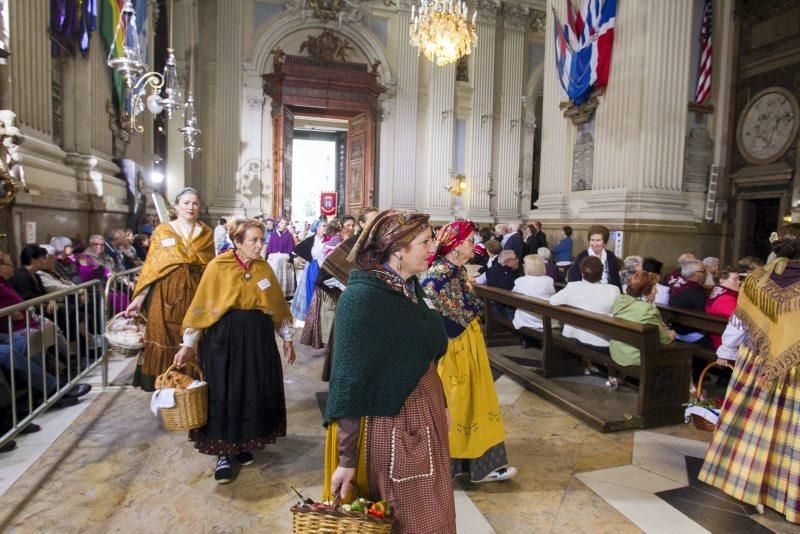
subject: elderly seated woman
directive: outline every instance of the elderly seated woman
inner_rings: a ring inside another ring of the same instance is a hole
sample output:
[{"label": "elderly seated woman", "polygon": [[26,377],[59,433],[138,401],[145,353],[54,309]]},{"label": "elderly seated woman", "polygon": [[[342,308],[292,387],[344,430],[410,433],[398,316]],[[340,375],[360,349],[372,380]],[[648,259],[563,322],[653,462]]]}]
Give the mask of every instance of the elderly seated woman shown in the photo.
[{"label": "elderly seated woman", "polygon": [[[618,296],[613,305],[613,317],[643,324],[653,324],[659,326],[659,337],[661,344],[671,343],[675,337],[675,333],[664,324],[659,311],[654,303],[659,278],[657,274],[644,271],[635,274],[631,277],[626,288],[626,294]],[[609,348],[612,359],[617,363],[624,366],[637,366],[641,364],[641,357],[639,349],[630,345],[611,339]],[[607,385],[613,389],[617,389],[618,381],[616,377],[610,377]]]},{"label": "elderly seated woman", "polygon": [[641,256],[632,255],[625,258],[623,262],[623,268],[620,272],[620,278],[624,292],[624,290],[631,277],[637,272],[641,271],[643,260]]},{"label": "elderly seated woman", "polygon": [[[555,293],[554,283],[552,278],[546,274],[545,264],[542,258],[538,255],[528,255],[523,258],[525,275],[516,279],[513,288],[513,292],[522,294],[531,297],[547,300]],[[513,324],[515,328],[519,329],[523,327],[528,327],[538,329],[542,329],[542,321],[540,316],[521,310],[516,310],[513,320]]]},{"label": "elderly seated woman", "polygon": [[559,269],[551,260],[552,255],[550,250],[545,247],[541,247],[535,252],[542,260],[544,264],[545,270],[546,275],[551,278],[554,282],[563,281],[560,276]]},{"label": "elderly seated woman", "polygon": [[[486,285],[512,291],[515,281],[519,275],[519,260],[513,250],[502,250],[498,256],[496,261],[485,271],[486,279]],[[514,320],[515,308],[501,304],[493,303],[494,310],[498,313],[510,320]]]},{"label": "elderly seated woman", "polygon": [[[597,256],[584,256],[579,265],[582,281],[569,282],[566,287],[551,297],[548,301],[554,305],[567,305],[584,310],[611,316],[613,303],[620,293],[619,288],[615,285],[601,283],[604,267],[602,261]],[[564,337],[573,338],[577,344],[590,348],[601,353],[608,354],[609,339],[591,332],[565,324],[563,328]],[[584,362],[587,374],[594,370],[588,362]]]}]

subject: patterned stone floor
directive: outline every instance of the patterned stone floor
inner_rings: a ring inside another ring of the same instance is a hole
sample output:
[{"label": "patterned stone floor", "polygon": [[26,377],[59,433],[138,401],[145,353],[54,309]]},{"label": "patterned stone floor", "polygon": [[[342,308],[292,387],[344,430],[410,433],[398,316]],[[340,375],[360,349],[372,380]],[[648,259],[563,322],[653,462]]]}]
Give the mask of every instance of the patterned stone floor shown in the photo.
[{"label": "patterned stone floor", "polygon": [[[246,531],[291,532],[290,504],[295,500],[291,487],[313,493],[322,483],[322,455],[324,439],[317,393],[326,390],[320,379],[322,355],[298,344],[298,362],[285,373],[290,435],[256,456],[256,464],[242,469],[234,483],[220,487],[211,479],[214,460],[196,452],[183,434],[166,433],[149,410],[149,396],[133,389],[112,389],[99,393],[66,429],[51,437],[53,441],[0,497],[0,532],[241,532]],[[496,382],[506,424],[508,456],[520,472],[514,480],[499,484],[460,485],[458,495],[461,533],[573,532],[642,532],[641,528],[574,475],[632,465],[635,432],[601,434],[503,376]],[[710,436],[687,425],[657,429],[650,433],[707,442]],[[779,515],[769,514],[757,519],[774,531],[793,531]],[[20,454],[33,449],[33,439],[43,440],[45,431],[20,438]],[[0,481],[11,469],[0,456]]]}]

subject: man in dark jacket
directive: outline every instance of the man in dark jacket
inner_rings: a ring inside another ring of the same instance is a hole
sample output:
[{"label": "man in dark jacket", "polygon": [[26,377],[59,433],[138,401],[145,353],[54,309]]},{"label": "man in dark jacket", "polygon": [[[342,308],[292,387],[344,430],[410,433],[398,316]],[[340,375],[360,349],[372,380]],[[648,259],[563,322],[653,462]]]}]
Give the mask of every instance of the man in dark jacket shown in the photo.
[{"label": "man in dark jacket", "polygon": [[[485,272],[487,285],[511,291],[513,289],[515,280],[519,277],[519,261],[513,251],[508,249],[502,251],[497,258],[497,259]],[[513,320],[515,308],[501,304],[493,303],[496,312],[509,319]]]},{"label": "man in dark jacket", "polygon": [[511,230],[510,235],[503,245],[503,250],[510,250],[514,252],[519,262],[521,262],[525,254],[525,242],[523,238],[522,232],[515,228],[515,225],[509,225]]}]

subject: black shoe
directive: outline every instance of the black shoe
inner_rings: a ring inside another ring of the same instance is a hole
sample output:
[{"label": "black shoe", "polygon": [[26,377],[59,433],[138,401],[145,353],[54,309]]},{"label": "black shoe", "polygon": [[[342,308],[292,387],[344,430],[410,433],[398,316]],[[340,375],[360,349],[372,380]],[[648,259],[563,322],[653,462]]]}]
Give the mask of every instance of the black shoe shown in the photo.
[{"label": "black shoe", "polygon": [[237,461],[240,465],[244,466],[251,465],[254,461],[254,457],[252,453],[248,451],[241,451],[235,455]]},{"label": "black shoe", "polygon": [[23,430],[21,430],[20,434],[24,435],[25,434],[29,434],[37,432],[41,430],[40,426],[34,423],[30,423],[30,424],[26,426]]},{"label": "black shoe", "polygon": [[64,396],[67,397],[78,398],[88,394],[92,388],[91,384],[81,383],[71,387]]},{"label": "black shoe", "polygon": [[16,449],[16,445],[17,445],[15,441],[12,440],[7,443],[4,446],[0,447],[0,453],[4,453],[12,451]]},{"label": "black shoe", "polygon": [[63,408],[73,406],[79,404],[79,399],[76,397],[72,397],[65,395],[55,402],[54,407],[57,408]]},{"label": "black shoe", "polygon": [[215,479],[218,483],[223,484],[231,482],[233,476],[233,472],[229,457],[226,455],[219,456],[214,476]]}]

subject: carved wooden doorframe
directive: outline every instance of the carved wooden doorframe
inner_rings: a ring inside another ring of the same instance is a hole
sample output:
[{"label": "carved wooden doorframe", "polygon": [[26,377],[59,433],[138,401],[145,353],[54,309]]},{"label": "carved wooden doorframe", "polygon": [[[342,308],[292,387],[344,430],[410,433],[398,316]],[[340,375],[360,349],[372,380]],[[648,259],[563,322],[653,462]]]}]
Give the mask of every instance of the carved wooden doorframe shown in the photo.
[{"label": "carved wooden doorframe", "polygon": [[322,60],[299,56],[283,55],[283,62],[276,63],[274,72],[263,76],[264,92],[272,98],[273,143],[273,215],[291,215],[291,157],[286,158],[287,150],[291,156],[291,135],[287,135],[290,120],[296,115],[346,119],[350,122],[347,145],[347,171],[344,207],[350,213],[361,207],[373,204],[376,198],[376,163],[378,98],[386,89],[378,83],[376,71],[365,64]]}]

